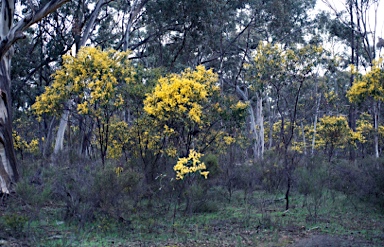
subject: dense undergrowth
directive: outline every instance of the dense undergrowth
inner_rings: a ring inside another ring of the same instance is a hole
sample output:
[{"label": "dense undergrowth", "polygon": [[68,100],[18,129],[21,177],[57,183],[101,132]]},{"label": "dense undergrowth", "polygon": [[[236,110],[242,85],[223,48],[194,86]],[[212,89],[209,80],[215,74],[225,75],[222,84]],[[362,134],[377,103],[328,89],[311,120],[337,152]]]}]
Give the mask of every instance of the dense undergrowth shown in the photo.
[{"label": "dense undergrowth", "polygon": [[158,175],[149,185],[139,170],[132,169],[116,170],[115,164],[110,164],[103,168],[96,161],[75,157],[61,157],[60,166],[52,165],[43,160],[32,162],[24,160],[22,168],[22,179],[17,185],[15,194],[4,196],[1,201],[0,234],[0,245],[11,246],[291,246],[299,240],[313,235],[324,234],[338,236],[344,239],[352,239],[357,246],[380,246],[384,241],[383,183],[384,177],[383,166],[380,160],[366,160],[353,163],[341,160],[331,163],[309,160],[298,165],[293,174],[294,182],[292,190],[289,210],[285,210],[284,176],[276,163],[252,164],[231,166],[231,170],[211,166],[211,177],[207,180],[198,176],[179,181],[172,178],[170,173]]}]

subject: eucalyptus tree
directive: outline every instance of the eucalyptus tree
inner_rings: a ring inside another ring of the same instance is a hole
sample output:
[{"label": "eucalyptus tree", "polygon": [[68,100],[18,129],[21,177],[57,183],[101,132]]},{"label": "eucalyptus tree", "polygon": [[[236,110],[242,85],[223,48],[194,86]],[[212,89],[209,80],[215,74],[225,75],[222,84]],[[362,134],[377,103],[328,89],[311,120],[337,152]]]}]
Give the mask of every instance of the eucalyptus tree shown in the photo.
[{"label": "eucalyptus tree", "polygon": [[[376,42],[378,39],[377,32],[378,24],[378,19],[380,4],[380,0],[346,0],[341,9],[336,6],[333,1],[326,0],[322,0],[334,15],[334,18],[330,27],[331,33],[346,43],[350,50],[349,55],[349,64],[353,65],[358,71],[366,69],[372,65],[378,53],[376,49],[380,49],[381,46],[376,46]],[[348,123],[353,130],[356,130],[356,121],[358,117],[357,105],[353,102],[350,102]],[[352,87],[355,80],[355,74],[350,72],[349,86]],[[371,113],[375,122],[378,110],[374,106]],[[354,150],[351,150],[350,155],[353,160],[355,156]],[[378,138],[375,138],[375,146],[378,147]],[[376,152],[375,156],[378,156],[378,152]]]},{"label": "eucalyptus tree", "polygon": [[[252,53],[257,49],[259,41],[268,41],[272,43],[279,43],[287,47],[293,46],[298,43],[305,43],[304,36],[313,28],[315,23],[309,17],[308,11],[314,8],[315,1],[249,1],[249,5],[242,15],[241,22],[237,25],[244,28],[244,32],[235,44],[240,47],[239,54],[234,66],[227,68],[223,74],[223,79],[230,87],[234,88],[238,96],[243,100],[249,102],[249,125],[252,136],[252,140],[253,158],[257,160],[263,157],[265,146],[264,139],[265,135],[264,126],[265,106],[266,100],[268,97],[266,88],[257,81],[257,72],[246,64],[252,64]],[[272,130],[273,123],[275,118],[272,109],[269,113],[270,130]],[[271,144],[272,138],[270,138],[270,148]],[[233,35],[236,37],[236,31]]]},{"label": "eucalyptus tree", "polygon": [[69,0],[52,0],[38,6],[30,6],[30,12],[26,14],[24,18],[15,23],[14,21],[15,15],[15,0],[4,0],[1,4],[0,37],[1,37],[0,48],[0,90],[1,94],[0,101],[0,123],[0,150],[1,154],[0,175],[0,185],[2,193],[8,193],[12,191],[12,186],[18,179],[18,175],[17,164],[14,151],[12,136],[12,126],[11,89],[11,80],[10,76],[11,72],[11,62],[14,50],[13,46],[16,41],[24,37],[24,32],[32,25],[38,22],[46,16],[57,9]]},{"label": "eucalyptus tree", "polygon": [[151,67],[165,67],[172,71],[180,71],[187,67],[194,67],[200,64],[210,61],[217,63],[219,55],[225,51],[219,51],[224,42],[226,43],[225,36],[227,32],[235,28],[234,18],[239,7],[244,6],[244,1],[214,1],[200,0],[196,1],[178,0],[162,0],[158,1],[150,1],[146,6],[144,14],[145,15],[144,24],[146,28],[147,42],[143,45],[142,56],[145,63]]},{"label": "eucalyptus tree", "polygon": [[[39,134],[40,152],[45,156],[51,152],[51,146],[53,138],[53,130],[56,126],[57,118],[44,117],[41,122],[36,122],[35,117],[29,111],[30,107],[35,101],[36,96],[42,93],[45,87],[50,85],[52,81],[51,75],[60,63],[61,56],[68,52],[72,48],[74,41],[71,24],[73,15],[71,6],[74,3],[69,3],[47,17],[33,27],[29,28],[24,39],[15,44],[15,52],[12,69],[12,76],[13,85],[11,89],[13,102],[15,126],[15,130],[25,139],[36,138],[36,134]],[[39,131],[32,133],[26,128],[30,123]],[[25,54],[30,54],[29,59],[24,59]],[[23,121],[18,121],[18,119],[23,119]],[[54,28],[55,32],[51,32]]]},{"label": "eucalyptus tree", "polygon": [[302,102],[303,91],[312,80],[317,77],[318,67],[322,59],[323,48],[317,46],[309,45],[299,48],[284,49],[282,45],[267,43],[260,43],[251,66],[254,71],[253,79],[254,83],[253,87],[265,88],[269,96],[273,101],[279,117],[277,134],[275,139],[275,149],[282,158],[283,166],[287,184],[285,196],[286,202],[286,209],[289,209],[289,197],[292,180],[292,174],[295,168],[295,159],[297,158],[292,144],[296,136],[295,131],[297,127],[299,113],[303,111],[302,105],[299,103]]}]

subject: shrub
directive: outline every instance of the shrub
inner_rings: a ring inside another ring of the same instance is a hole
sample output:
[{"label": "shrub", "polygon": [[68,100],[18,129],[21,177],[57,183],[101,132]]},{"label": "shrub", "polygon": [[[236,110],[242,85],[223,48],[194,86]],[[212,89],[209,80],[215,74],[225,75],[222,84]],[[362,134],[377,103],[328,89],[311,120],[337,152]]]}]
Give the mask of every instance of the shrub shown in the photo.
[{"label": "shrub", "polygon": [[349,162],[345,160],[341,160],[334,163],[331,175],[332,187],[334,189],[342,192],[347,195],[352,196],[360,200],[372,203],[382,208],[384,204],[384,171],[383,166],[384,160],[372,157],[359,160],[355,162]]},{"label": "shrub", "polygon": [[211,213],[218,212],[219,210],[218,203],[214,201],[210,200],[204,200],[206,201],[202,201],[199,203],[195,203],[193,209],[191,210],[195,213]]},{"label": "shrub", "polygon": [[5,215],[4,216],[4,223],[3,221],[4,227],[6,232],[13,237],[21,237],[24,233],[24,228],[28,220],[29,219],[25,216],[21,215],[17,213],[10,213]]},{"label": "shrub", "polygon": [[317,219],[319,209],[323,201],[325,189],[328,185],[328,174],[327,170],[328,166],[327,162],[322,162],[322,160],[312,160],[314,159],[305,161],[305,165],[301,165],[295,172],[295,183],[299,193],[304,194],[304,204],[306,207],[310,216],[315,220]]}]

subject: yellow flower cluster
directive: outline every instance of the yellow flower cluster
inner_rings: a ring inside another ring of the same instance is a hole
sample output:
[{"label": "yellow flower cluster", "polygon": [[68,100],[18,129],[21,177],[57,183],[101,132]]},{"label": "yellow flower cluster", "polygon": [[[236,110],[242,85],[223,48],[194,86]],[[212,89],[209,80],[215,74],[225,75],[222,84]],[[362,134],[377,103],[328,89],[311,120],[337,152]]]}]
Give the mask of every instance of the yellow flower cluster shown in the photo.
[{"label": "yellow flower cluster", "polygon": [[180,180],[184,178],[184,176],[190,173],[194,173],[198,171],[199,171],[201,175],[205,177],[206,180],[209,173],[209,171],[203,171],[207,168],[203,161],[202,163],[200,160],[202,154],[197,152],[194,150],[190,150],[189,155],[188,157],[180,158],[179,159],[177,163],[174,167],[174,171],[176,171],[176,179]]},{"label": "yellow flower cluster", "polygon": [[106,51],[93,47],[84,47],[78,53],[76,57],[69,55],[63,55],[63,66],[54,73],[54,81],[52,85],[46,88],[44,93],[36,98],[36,102],[32,107],[36,114],[40,116],[45,113],[53,114],[57,114],[62,110],[64,102],[74,98],[78,102],[77,111],[81,114],[93,114],[97,116],[101,116],[101,108],[122,106],[124,102],[122,95],[116,91],[118,83],[127,83],[131,81],[135,71],[128,60],[129,52],[119,52],[112,49]]},{"label": "yellow flower cluster", "polygon": [[207,101],[210,94],[215,88],[214,82],[217,82],[217,75],[210,70],[206,70],[203,66],[198,66],[194,72],[189,69],[180,74],[173,74],[167,77],[160,78],[154,90],[151,94],[148,94],[144,102],[144,109],[148,114],[165,121],[176,118],[183,119],[187,119],[195,123],[201,124],[202,111],[203,107],[202,104]]},{"label": "yellow flower cluster", "polygon": [[225,143],[225,144],[229,145],[233,143],[235,143],[235,139],[232,137],[228,136],[224,136],[223,139]]},{"label": "yellow flower cluster", "polygon": [[363,141],[363,138],[361,134],[355,133],[349,128],[347,119],[343,116],[325,116],[320,119],[320,124],[318,129],[318,133],[321,139],[318,141],[319,145],[332,144],[334,147],[345,148],[345,144],[352,143],[357,140]]},{"label": "yellow flower cluster", "polygon": [[14,146],[15,150],[28,151],[26,152],[33,153],[38,153],[39,151],[39,140],[37,139],[32,139],[29,143],[25,140],[15,131],[13,131],[12,134],[14,142]]},{"label": "yellow flower cluster", "polygon": [[379,59],[374,61],[370,71],[363,76],[359,76],[356,71],[357,68],[351,67],[351,74],[355,74],[355,78],[356,78],[354,83],[347,93],[347,96],[351,102],[358,102],[363,100],[368,97],[372,97],[375,101],[384,101],[384,58]]},{"label": "yellow flower cluster", "polygon": [[236,110],[245,110],[249,105],[249,104],[247,101],[246,103],[241,101],[238,101],[237,103],[231,106],[231,109]]},{"label": "yellow flower cluster", "polygon": [[245,66],[246,69],[252,72],[250,77],[251,81],[256,80],[260,85],[257,85],[253,84],[253,88],[260,88],[261,85],[270,83],[273,80],[280,82],[286,81],[289,77],[293,76],[298,77],[296,76],[307,77],[315,68],[323,53],[323,48],[315,45],[309,45],[296,49],[285,49],[282,45],[260,42],[254,57],[254,65],[249,65]]},{"label": "yellow flower cluster", "polygon": [[120,166],[119,166],[115,168],[114,169],[115,172],[116,174],[118,178],[123,171],[124,171],[124,168]]}]

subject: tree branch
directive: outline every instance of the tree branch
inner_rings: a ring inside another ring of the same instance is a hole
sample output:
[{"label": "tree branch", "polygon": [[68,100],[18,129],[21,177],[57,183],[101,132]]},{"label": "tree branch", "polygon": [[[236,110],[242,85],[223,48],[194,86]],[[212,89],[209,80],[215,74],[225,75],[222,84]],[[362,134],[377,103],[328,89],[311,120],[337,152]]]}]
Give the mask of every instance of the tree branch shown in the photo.
[{"label": "tree branch", "polygon": [[11,28],[6,36],[2,40],[0,44],[0,59],[2,59],[7,52],[12,46],[16,41],[24,37],[23,32],[28,28],[39,21],[46,16],[55,11],[62,5],[71,0],[52,0],[49,2],[34,13],[35,14],[31,13],[18,22]]}]

